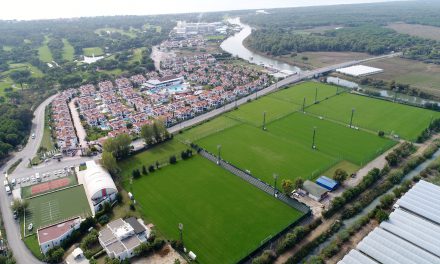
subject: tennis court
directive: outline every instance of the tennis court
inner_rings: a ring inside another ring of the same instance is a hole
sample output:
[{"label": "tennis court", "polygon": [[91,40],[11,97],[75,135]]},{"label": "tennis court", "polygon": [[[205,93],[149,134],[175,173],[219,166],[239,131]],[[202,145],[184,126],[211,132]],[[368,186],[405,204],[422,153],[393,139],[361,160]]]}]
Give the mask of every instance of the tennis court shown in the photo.
[{"label": "tennis court", "polygon": [[78,184],[78,183],[77,179],[75,175],[71,175],[66,177],[65,177],[46,182],[39,183],[34,185],[23,187],[21,188],[21,192],[22,198],[29,198],[29,197],[41,194],[59,189]]}]

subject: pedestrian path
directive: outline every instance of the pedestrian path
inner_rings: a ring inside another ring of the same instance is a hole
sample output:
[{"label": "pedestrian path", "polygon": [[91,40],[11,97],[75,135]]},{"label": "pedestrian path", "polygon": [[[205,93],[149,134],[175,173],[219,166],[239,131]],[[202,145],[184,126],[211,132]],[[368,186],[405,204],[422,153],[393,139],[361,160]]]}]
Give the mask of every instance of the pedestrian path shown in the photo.
[{"label": "pedestrian path", "polygon": [[260,180],[245,172],[224,160],[218,160],[218,157],[202,149],[199,154],[210,161],[215,163],[225,169],[263,191],[272,196],[294,208],[304,213],[308,213],[310,210],[310,208],[304,204],[287,196],[279,191],[274,189],[274,187]]}]

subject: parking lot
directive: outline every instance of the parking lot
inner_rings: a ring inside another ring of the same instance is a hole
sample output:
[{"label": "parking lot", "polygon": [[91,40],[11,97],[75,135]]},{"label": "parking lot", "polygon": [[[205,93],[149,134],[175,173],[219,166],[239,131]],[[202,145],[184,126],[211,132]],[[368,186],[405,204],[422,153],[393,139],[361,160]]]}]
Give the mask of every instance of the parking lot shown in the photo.
[{"label": "parking lot", "polygon": [[15,187],[12,179],[11,184],[12,186],[13,184],[14,188],[20,187],[24,187],[36,184],[40,182],[44,182],[49,181],[68,176],[73,174],[73,168],[69,167],[65,167],[64,169],[55,170],[44,173],[37,173],[22,177],[19,177],[15,179],[16,182]]}]

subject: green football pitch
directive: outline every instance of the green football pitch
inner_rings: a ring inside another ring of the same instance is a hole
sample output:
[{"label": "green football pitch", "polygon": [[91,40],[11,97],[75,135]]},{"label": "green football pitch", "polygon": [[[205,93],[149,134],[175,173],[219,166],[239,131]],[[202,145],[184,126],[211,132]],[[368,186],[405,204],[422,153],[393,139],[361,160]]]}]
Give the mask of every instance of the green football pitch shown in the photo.
[{"label": "green football pitch", "polygon": [[186,161],[180,161],[175,165],[170,165],[155,172],[137,179],[130,185],[129,180],[125,180],[125,188],[132,192],[146,219],[154,224],[159,232],[169,239],[179,239],[178,223],[183,223],[183,239],[185,247],[195,253],[200,263],[235,263],[255,249],[263,242],[276,234],[299,218],[303,214],[233,175],[200,156],[196,156]]},{"label": "green football pitch", "polygon": [[35,232],[38,228],[56,223],[73,217],[80,216],[85,217],[91,215],[91,211],[85,192],[83,185],[78,186],[49,193],[27,199],[29,202],[29,206],[26,214],[25,221],[26,234],[29,232],[27,228],[31,222],[33,225],[33,232]]}]

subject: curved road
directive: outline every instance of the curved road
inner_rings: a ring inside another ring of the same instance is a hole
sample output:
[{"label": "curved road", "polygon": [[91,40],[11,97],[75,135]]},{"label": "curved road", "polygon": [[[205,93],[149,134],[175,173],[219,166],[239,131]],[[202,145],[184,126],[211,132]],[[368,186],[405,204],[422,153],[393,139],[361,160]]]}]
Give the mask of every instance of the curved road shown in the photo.
[{"label": "curved road", "polygon": [[[33,263],[40,264],[44,263],[35,258],[22,241],[21,238],[19,223],[13,219],[12,213],[10,209],[10,205],[12,198],[6,194],[5,188],[1,185],[0,190],[0,206],[5,229],[9,246],[12,250],[15,258],[18,264]],[[23,160],[17,169],[20,167],[26,167],[28,159],[33,157],[36,154],[42,138],[44,130],[44,116],[45,109],[56,96],[56,95],[50,97],[38,106],[34,112],[34,117],[32,123],[32,128],[31,133],[35,133],[35,139],[29,138],[27,145],[19,152],[13,153],[11,158],[5,165],[0,168],[2,172],[7,170],[11,165],[19,159],[22,158]],[[2,174],[1,182],[6,178],[3,172]]]},{"label": "curved road", "polygon": [[[56,96],[54,94],[38,106],[34,112],[34,116],[31,133],[35,133],[35,139],[30,138],[23,150],[13,153],[9,161],[4,165],[0,169],[3,172],[19,159],[23,160],[11,176],[15,178],[19,175],[23,177],[25,173],[34,173],[40,171],[47,171],[51,169],[59,169],[68,166],[76,165],[86,160],[98,158],[66,158],[61,162],[54,162],[30,169],[26,169],[29,159],[35,156],[40,145],[44,131],[45,117],[44,113],[45,109]],[[270,93],[277,90],[282,87],[310,78],[316,75],[328,72],[340,68],[349,66],[376,59],[382,59],[399,56],[400,53],[393,54],[381,56],[359,61],[352,61],[305,72],[295,75],[290,76],[264,89],[258,91],[258,93],[249,95],[229,104],[196,117],[169,128],[169,132],[173,133],[201,122],[214,117],[232,109],[237,105],[247,104],[247,100]],[[14,220],[10,208],[11,196],[7,195],[3,186],[0,189],[0,207],[2,214],[9,245],[13,252],[18,264],[34,263],[39,264],[44,263],[36,259],[21,240],[20,230],[18,222]],[[137,141],[133,143],[143,145],[142,141]],[[1,182],[5,177],[2,172]]]}]

